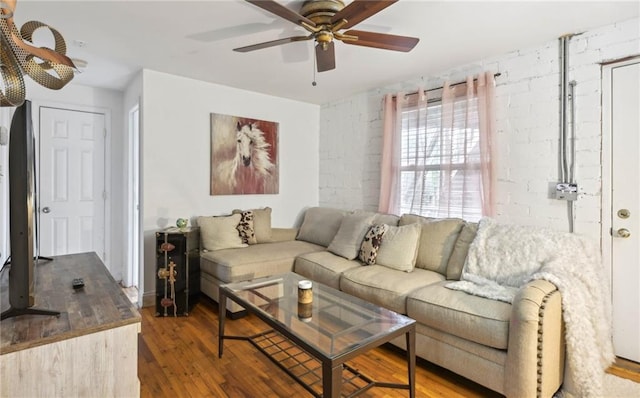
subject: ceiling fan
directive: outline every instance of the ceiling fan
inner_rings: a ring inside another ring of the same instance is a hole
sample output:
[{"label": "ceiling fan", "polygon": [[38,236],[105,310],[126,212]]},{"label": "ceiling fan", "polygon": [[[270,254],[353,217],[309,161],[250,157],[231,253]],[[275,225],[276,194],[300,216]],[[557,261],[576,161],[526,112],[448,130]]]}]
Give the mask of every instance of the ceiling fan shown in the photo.
[{"label": "ceiling fan", "polygon": [[418,38],[355,30],[341,31],[350,28],[381,11],[399,0],[356,0],[345,6],[344,0],[308,0],[303,3],[299,13],[292,10],[273,0],[244,0],[306,29],[311,34],[304,36],[294,36],[233,49],[238,52],[247,52],[289,43],[314,39],[316,43],[315,48],[318,72],[322,72],[335,69],[335,40],[339,40],[346,44],[398,51],[407,52],[412,50],[418,42]]}]

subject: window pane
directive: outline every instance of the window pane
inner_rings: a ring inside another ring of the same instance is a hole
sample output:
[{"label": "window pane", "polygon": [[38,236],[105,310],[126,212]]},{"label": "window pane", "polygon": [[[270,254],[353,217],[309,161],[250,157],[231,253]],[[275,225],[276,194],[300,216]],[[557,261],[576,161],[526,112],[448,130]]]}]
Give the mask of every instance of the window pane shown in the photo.
[{"label": "window pane", "polygon": [[[402,114],[401,183],[401,212],[419,214],[432,217],[459,217],[469,220],[478,220],[481,216],[481,194],[480,157],[477,103],[475,99],[468,101],[466,99],[455,102],[448,112],[454,115],[442,115],[445,111],[440,103],[434,103],[427,106],[407,108]],[[449,120],[449,125],[443,125],[443,120]]]}]

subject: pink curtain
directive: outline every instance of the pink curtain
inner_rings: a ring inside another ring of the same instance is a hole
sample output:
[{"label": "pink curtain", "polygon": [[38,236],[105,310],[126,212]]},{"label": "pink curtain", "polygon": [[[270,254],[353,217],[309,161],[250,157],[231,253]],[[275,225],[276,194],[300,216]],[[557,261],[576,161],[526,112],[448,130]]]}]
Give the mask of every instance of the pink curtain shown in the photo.
[{"label": "pink curtain", "polygon": [[489,72],[479,75],[477,82],[478,113],[479,117],[480,145],[481,149],[480,153],[481,157],[482,209],[484,216],[494,216],[495,208],[495,174],[494,170],[495,160],[494,146],[493,145],[495,125],[495,107],[494,103],[495,93],[495,82],[494,75]]},{"label": "pink curtain", "polygon": [[391,94],[385,95],[383,109],[383,143],[381,165],[381,184],[378,210],[383,213],[387,213],[394,214],[398,212],[399,206],[400,155],[401,146],[400,142],[401,136],[401,105],[405,94],[399,93],[395,97]]},{"label": "pink curtain", "polygon": [[[396,214],[408,212],[438,217],[462,217],[468,219],[477,219],[481,215],[494,216],[493,147],[494,111],[493,101],[495,81],[492,73],[482,73],[475,81],[472,75],[467,78],[466,84],[456,85],[444,84],[441,96],[440,120],[433,114],[422,89],[417,90],[421,94],[408,98],[401,94],[384,96],[384,124],[379,211]],[[402,128],[418,132],[407,147],[416,148],[413,152],[402,153]],[[434,159],[439,159],[440,168],[435,201],[433,187],[425,182],[433,179],[434,171],[428,167],[433,164]],[[408,188],[401,194],[401,172],[403,167],[413,173],[413,181],[405,182]],[[413,110],[411,116],[403,118],[403,110]]]}]

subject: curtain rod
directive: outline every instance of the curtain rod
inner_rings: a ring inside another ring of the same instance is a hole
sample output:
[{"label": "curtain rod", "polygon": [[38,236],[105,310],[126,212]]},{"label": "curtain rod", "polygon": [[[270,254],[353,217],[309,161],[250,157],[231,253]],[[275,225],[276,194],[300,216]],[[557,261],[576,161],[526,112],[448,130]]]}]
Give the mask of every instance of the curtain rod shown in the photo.
[{"label": "curtain rod", "polygon": [[[429,92],[439,90],[444,88],[444,86],[440,86],[442,87],[438,87],[430,89],[424,90],[424,92]],[[461,81],[463,82],[459,82],[452,84],[450,84],[449,87],[458,86],[456,85],[466,84],[466,81]],[[420,92],[417,91],[406,94],[404,95],[406,96],[410,96],[420,94],[418,93]],[[502,74],[499,72],[493,75],[494,77],[498,77]],[[393,95],[393,99],[394,98],[398,97],[395,95]],[[472,80],[477,81],[477,77]]]}]

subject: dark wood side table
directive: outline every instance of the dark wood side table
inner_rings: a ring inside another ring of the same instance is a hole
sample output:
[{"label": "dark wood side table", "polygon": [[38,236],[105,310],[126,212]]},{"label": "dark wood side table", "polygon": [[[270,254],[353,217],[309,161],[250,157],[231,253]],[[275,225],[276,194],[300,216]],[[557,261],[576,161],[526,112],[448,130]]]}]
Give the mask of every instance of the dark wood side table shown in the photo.
[{"label": "dark wood side table", "polygon": [[188,227],[182,228],[172,227],[156,232],[156,316],[187,316],[195,304],[200,291],[199,227]]}]

